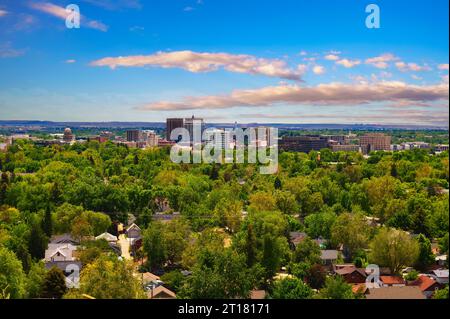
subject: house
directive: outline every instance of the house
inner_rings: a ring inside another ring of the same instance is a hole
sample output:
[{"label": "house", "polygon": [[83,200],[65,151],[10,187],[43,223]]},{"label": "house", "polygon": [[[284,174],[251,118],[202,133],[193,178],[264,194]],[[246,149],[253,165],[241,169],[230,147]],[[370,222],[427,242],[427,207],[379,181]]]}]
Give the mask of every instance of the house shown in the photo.
[{"label": "house", "polygon": [[255,300],[260,300],[265,299],[266,295],[266,291],[264,290],[252,290],[250,293],[250,299]]},{"label": "house", "polygon": [[176,299],[176,294],[163,286],[159,286],[153,289],[152,289],[147,293],[148,299]]},{"label": "house", "polygon": [[74,251],[77,250],[77,246],[71,244],[67,244],[63,243],[64,244],[50,244],[49,243],[48,248],[45,252],[45,256],[44,260],[48,262],[67,261],[73,261],[77,259],[73,256]]},{"label": "house", "polygon": [[162,213],[157,213],[153,215],[152,214],[152,219],[158,221],[164,222],[168,222],[178,218],[181,216],[179,212],[174,212],[170,214]]},{"label": "house", "polygon": [[433,279],[434,279],[440,284],[444,285],[449,283],[449,270],[447,269],[441,269],[437,270],[433,270],[431,275]]},{"label": "house", "polygon": [[352,287],[352,292],[355,294],[361,294],[365,295],[368,291],[369,288],[368,287],[365,283],[360,283],[358,284],[353,284]]},{"label": "house", "polygon": [[422,292],[427,298],[431,298],[436,290],[440,289],[443,286],[440,284],[432,278],[428,276],[424,275],[420,275],[417,280],[407,285],[410,286],[418,286]]},{"label": "house", "polygon": [[158,282],[160,281],[160,277],[152,273],[148,272],[141,274],[142,278],[142,280],[144,284],[154,282]]},{"label": "house", "polygon": [[389,287],[385,287],[368,289],[365,295],[366,299],[426,299],[425,295],[422,292],[419,287],[415,286],[411,286],[395,287],[391,286]]},{"label": "house", "polygon": [[118,240],[119,239],[115,236],[107,232],[104,233],[96,237],[95,236],[95,240],[105,239],[108,242],[117,242]]},{"label": "house", "polygon": [[[289,235],[290,240],[289,241],[291,249],[295,249],[297,246],[299,244],[305,239],[309,236],[306,233],[302,232],[290,232]],[[327,241],[324,239],[320,237],[318,238],[313,240],[316,244],[320,246],[320,248],[325,248],[326,246]]]},{"label": "house", "polygon": [[67,234],[65,234],[54,236],[51,237],[49,243],[52,244],[66,244],[79,245],[80,243],[79,241],[74,238],[69,234],[65,233]]},{"label": "house", "polygon": [[358,268],[356,268],[353,264],[352,266],[340,267],[334,270],[335,274],[342,276],[345,281],[346,282],[350,284],[362,284],[366,282],[367,275],[366,274],[365,270]]},{"label": "house", "polygon": [[140,227],[133,223],[126,229],[126,231],[128,238],[136,239],[141,237],[141,231]]},{"label": "house", "polygon": [[325,265],[330,265],[335,264],[338,258],[338,251],[336,250],[321,250],[321,257],[320,257],[322,261]]},{"label": "house", "polygon": [[406,286],[406,283],[404,279],[400,276],[385,276],[381,275],[379,279],[379,285],[382,287],[401,287]]},{"label": "house", "polygon": [[436,265],[440,266],[441,267],[445,266],[447,263],[447,255],[445,254],[443,255],[438,255],[435,257]]},{"label": "house", "polygon": [[290,245],[292,249],[296,249],[294,248],[299,244],[306,238],[309,236],[306,233],[302,232],[291,232],[289,233],[290,241]]},{"label": "house", "polygon": [[46,268],[49,269],[56,267],[63,271],[66,276],[70,275],[73,271],[77,270],[80,271],[82,266],[81,262],[76,260],[75,253],[78,247],[69,243],[53,244],[52,243],[48,245],[48,249],[45,251],[45,255],[44,259]]}]

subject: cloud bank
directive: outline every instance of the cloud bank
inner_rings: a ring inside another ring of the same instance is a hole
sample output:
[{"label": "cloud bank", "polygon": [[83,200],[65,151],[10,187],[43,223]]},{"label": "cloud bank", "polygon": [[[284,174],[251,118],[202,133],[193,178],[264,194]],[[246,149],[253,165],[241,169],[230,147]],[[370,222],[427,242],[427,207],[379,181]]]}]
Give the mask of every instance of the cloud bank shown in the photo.
[{"label": "cloud bank", "polygon": [[441,100],[448,100],[449,95],[447,83],[425,86],[412,85],[403,82],[389,81],[383,81],[376,83],[368,83],[352,84],[336,83],[322,84],[310,87],[305,87],[297,85],[280,85],[251,90],[236,90],[228,95],[215,95],[196,97],[187,97],[180,102],[162,101],[151,103],[140,108],[141,110],[160,111],[203,109],[221,109],[233,107],[250,107],[273,106],[282,104],[339,105],[361,105],[376,102],[389,102],[407,105],[421,104]]},{"label": "cloud bank", "polygon": [[91,66],[105,66],[114,69],[118,67],[143,67],[148,66],[166,68],[180,68],[195,73],[216,71],[221,68],[230,72],[251,74],[293,80],[301,80],[301,71],[291,69],[287,66],[286,62],[278,59],[270,59],[260,58],[250,55],[240,55],[225,53],[203,53],[186,50],[187,51],[160,52],[150,55],[144,55],[112,57],[106,57],[92,62]]}]

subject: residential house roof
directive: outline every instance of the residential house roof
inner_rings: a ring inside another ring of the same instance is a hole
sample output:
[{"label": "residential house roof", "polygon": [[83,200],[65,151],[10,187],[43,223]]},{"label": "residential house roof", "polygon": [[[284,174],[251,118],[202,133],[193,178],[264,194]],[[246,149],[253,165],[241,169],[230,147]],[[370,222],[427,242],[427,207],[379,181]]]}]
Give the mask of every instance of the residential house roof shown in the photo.
[{"label": "residential house roof", "polygon": [[352,272],[357,272],[363,276],[365,277],[367,276],[366,272],[362,269],[361,268],[357,268],[354,266],[346,266],[348,267],[339,268],[335,270],[335,273],[340,275],[344,275],[354,273]]},{"label": "residential house roof", "polygon": [[415,286],[409,286],[395,287],[387,287],[375,288],[369,289],[366,295],[366,299],[426,299],[425,295],[422,292],[419,287]]},{"label": "residential house roof", "polygon": [[266,291],[264,290],[252,290],[250,294],[250,299],[258,300],[265,299],[266,295]]},{"label": "residential house roof", "polygon": [[52,257],[53,257],[59,253],[61,255],[65,257],[67,261],[74,260],[75,260],[73,253],[78,247],[74,245],[70,244],[50,244],[49,243],[48,248],[45,252],[45,258],[44,256],[45,261],[52,261]]},{"label": "residential house roof", "polygon": [[149,299],[174,299],[176,298],[176,294],[163,286],[159,286],[151,290],[147,293]]},{"label": "residential house roof", "polygon": [[423,275],[422,275],[418,277],[417,280],[410,284],[412,286],[418,286],[421,290],[422,292],[427,291],[434,291],[437,286],[439,286],[439,284],[433,279],[427,276]]},{"label": "residential house roof", "polygon": [[149,272],[147,272],[142,274],[142,278],[144,282],[152,282],[160,280],[160,277],[156,275]]},{"label": "residential house roof", "polygon": [[95,236],[95,240],[105,239],[106,240],[109,242],[119,241],[117,240],[119,239],[115,236],[107,232],[106,232],[96,237]]},{"label": "residential house roof", "polygon": [[306,233],[302,232],[291,232],[289,233],[290,239],[290,241],[296,246],[300,243],[306,238],[309,236]]},{"label": "residential house roof", "polygon": [[448,278],[449,276],[449,270],[447,269],[440,269],[436,270],[433,270],[432,273],[438,278]]},{"label": "residential house roof", "polygon": [[53,236],[50,239],[49,243],[52,244],[66,244],[79,245],[80,243],[78,240],[74,239],[71,235],[66,233],[66,234],[59,235]]},{"label": "residential house roof", "polygon": [[356,284],[352,285],[352,292],[356,294],[356,293],[360,293],[365,294],[367,292],[368,288],[366,284],[364,283],[360,284]]},{"label": "residential house roof", "polygon": [[380,280],[383,284],[390,285],[396,285],[405,284],[405,280],[401,277],[399,276],[380,276]]},{"label": "residential house roof", "polygon": [[336,260],[338,257],[338,251],[336,250],[321,250],[321,259],[324,260]]},{"label": "residential house roof", "polygon": [[127,232],[133,229],[141,230],[141,228],[137,225],[134,223],[130,225],[126,230]]}]

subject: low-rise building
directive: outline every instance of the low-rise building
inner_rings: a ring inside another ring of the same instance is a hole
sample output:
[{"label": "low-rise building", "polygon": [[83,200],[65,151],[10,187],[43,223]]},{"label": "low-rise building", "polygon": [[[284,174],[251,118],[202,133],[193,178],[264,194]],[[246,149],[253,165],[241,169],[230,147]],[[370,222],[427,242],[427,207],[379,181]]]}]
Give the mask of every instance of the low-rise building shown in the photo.
[{"label": "low-rise building", "polygon": [[389,286],[391,287],[372,288],[367,290],[365,295],[366,299],[426,299],[426,296],[422,292],[419,287],[415,286],[405,286],[399,287]]}]

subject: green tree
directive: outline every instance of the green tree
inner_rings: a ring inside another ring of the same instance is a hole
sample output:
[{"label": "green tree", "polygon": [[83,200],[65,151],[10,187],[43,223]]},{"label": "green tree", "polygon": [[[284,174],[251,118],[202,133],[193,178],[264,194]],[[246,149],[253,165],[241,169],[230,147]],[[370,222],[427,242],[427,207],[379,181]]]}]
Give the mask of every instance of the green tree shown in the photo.
[{"label": "green tree", "polygon": [[33,258],[39,259],[43,259],[45,251],[47,247],[48,239],[43,232],[40,224],[35,222],[32,223],[31,228],[28,244],[28,248],[29,252]]},{"label": "green tree", "polygon": [[32,264],[30,269],[26,277],[26,294],[27,298],[39,298],[42,294],[47,272],[44,262],[40,260],[40,262]]},{"label": "green tree", "polygon": [[419,252],[419,246],[416,240],[412,239],[409,234],[399,230],[387,228],[383,228],[379,232],[373,239],[370,244],[371,251],[369,256],[370,262],[382,266],[390,267],[391,273],[398,274],[403,267],[413,265],[417,260]]},{"label": "green tree", "polygon": [[46,274],[42,289],[42,297],[45,298],[57,299],[61,299],[67,291],[66,278],[63,272],[59,268],[53,267]]},{"label": "green tree", "polygon": [[5,248],[0,248],[0,292],[3,292],[4,295],[8,295],[12,299],[18,299],[24,297],[26,292],[25,289],[26,278],[22,268],[21,262],[19,261],[14,253]]},{"label": "green tree", "polygon": [[324,237],[322,238],[330,239],[331,235],[331,230],[335,222],[337,217],[335,213],[331,211],[327,210],[323,210],[322,212],[316,213],[309,215],[305,218],[306,233],[313,238]]},{"label": "green tree", "polygon": [[302,241],[298,244],[293,254],[293,261],[297,263],[302,262],[308,263],[312,265],[312,264],[316,264],[320,263],[321,259],[320,260],[321,253],[319,245],[308,237]]},{"label": "green tree", "polygon": [[274,182],[274,189],[278,190],[282,189],[282,183],[279,177],[277,175]]},{"label": "green tree", "polygon": [[148,259],[147,263],[152,269],[157,268],[162,266],[165,261],[167,257],[167,249],[164,243],[163,232],[161,223],[151,223],[148,229],[144,230],[143,235],[143,249],[146,254]]},{"label": "green tree", "polygon": [[352,287],[344,281],[341,276],[335,276],[333,277],[327,277],[324,288],[320,290],[319,296],[324,299],[356,299],[352,291]]},{"label": "green tree", "polygon": [[272,299],[309,299],[312,297],[313,293],[312,289],[309,286],[299,279],[295,278],[287,278],[274,282],[272,290],[269,296]]},{"label": "green tree", "polygon": [[194,266],[192,275],[187,278],[180,292],[179,297],[191,299],[224,299],[247,298],[255,284],[255,274],[254,270],[247,267],[244,256],[238,254],[230,249],[225,249],[219,252],[212,253],[206,250],[201,252],[196,265]]},{"label": "green tree", "polygon": [[133,273],[133,268],[124,261],[117,259],[117,256],[102,255],[92,263],[85,266],[81,272],[80,281],[80,288],[69,291],[64,298],[80,298],[84,293],[97,299],[140,299],[145,298],[145,293],[138,278]]},{"label": "green tree", "polygon": [[44,219],[43,217],[42,224],[42,228],[47,237],[49,237],[50,238],[52,236],[53,228],[52,214],[51,213],[50,206],[48,206],[45,212]]},{"label": "green tree", "polygon": [[365,218],[362,214],[356,213],[344,213],[337,217],[337,218],[331,229],[331,236],[332,242],[336,245],[343,244],[347,252],[347,259],[352,260],[353,255],[357,250],[362,249],[366,247],[369,239],[370,230]]},{"label": "green tree", "polygon": [[435,262],[435,258],[433,252],[432,253],[431,243],[429,239],[427,238],[422,234],[421,234],[417,237],[417,241],[419,245],[419,254],[417,260],[416,267],[420,270],[425,271],[431,265]]},{"label": "green tree", "polygon": [[449,288],[448,284],[445,288],[438,290],[434,293],[433,298],[434,299],[444,299],[448,300],[449,298]]}]

